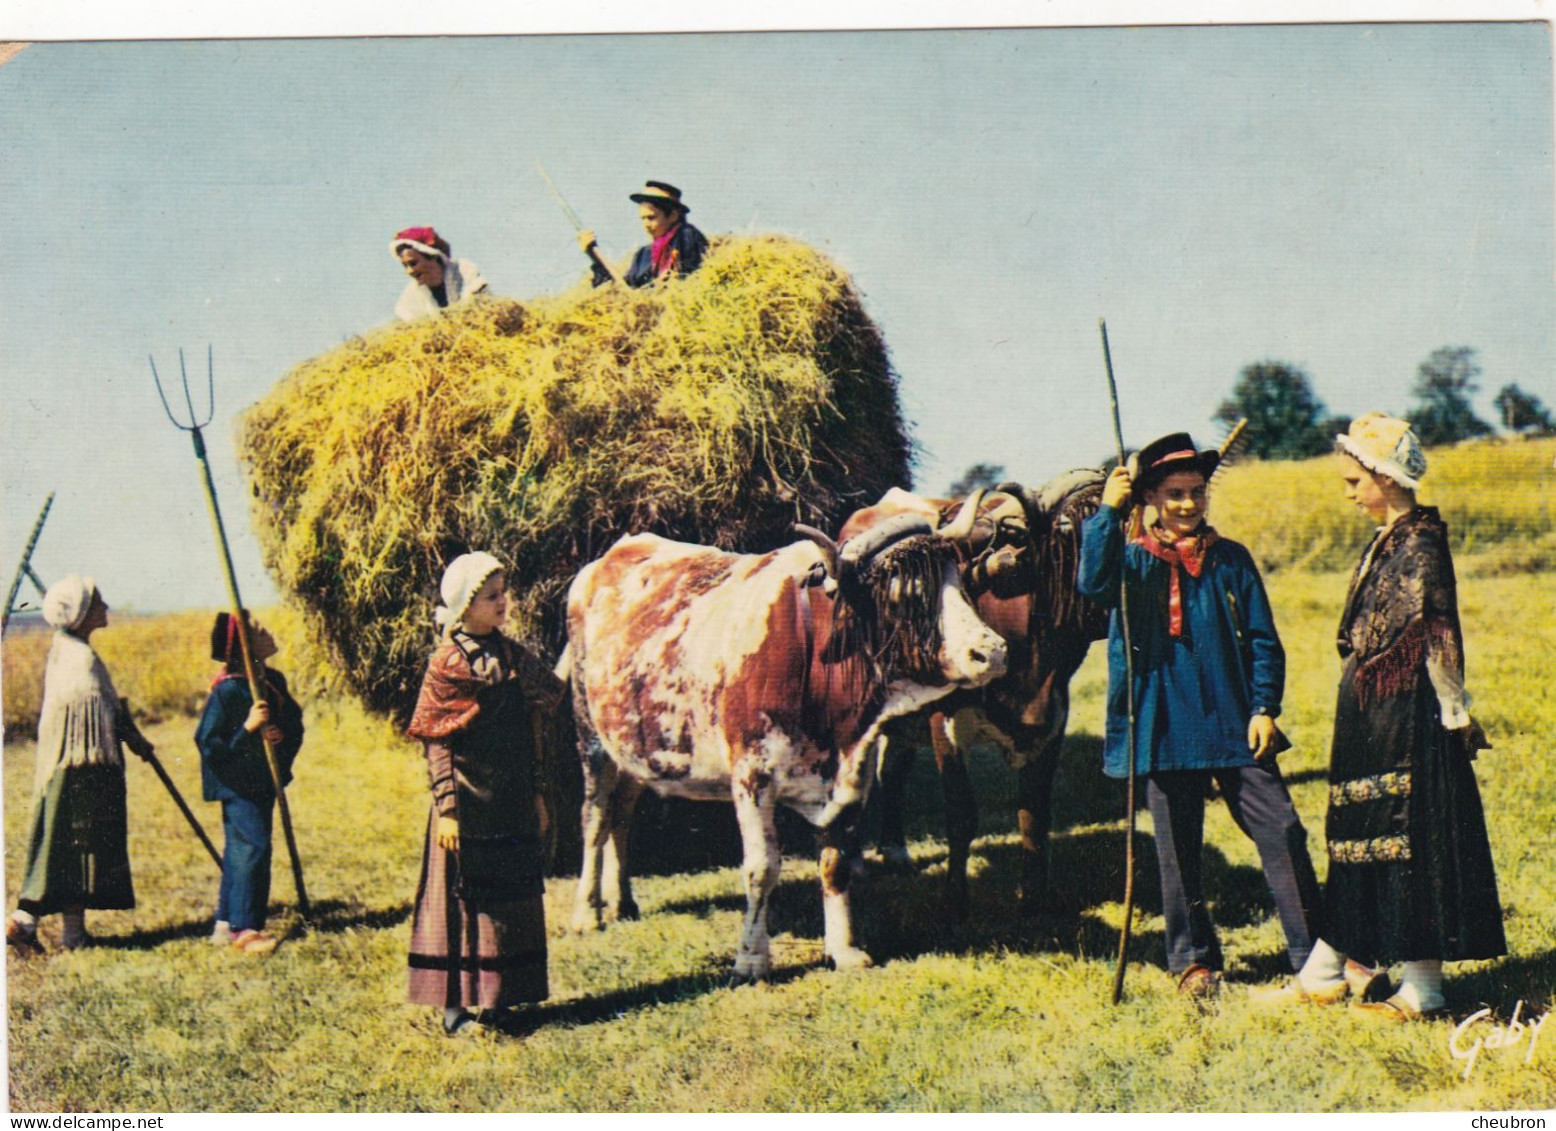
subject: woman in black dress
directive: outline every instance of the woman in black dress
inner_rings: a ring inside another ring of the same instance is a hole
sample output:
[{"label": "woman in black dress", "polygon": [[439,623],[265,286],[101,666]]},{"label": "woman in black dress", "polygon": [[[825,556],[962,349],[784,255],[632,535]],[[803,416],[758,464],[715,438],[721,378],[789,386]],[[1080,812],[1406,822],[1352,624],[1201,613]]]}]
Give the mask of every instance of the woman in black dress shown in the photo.
[{"label": "woman in black dress", "polygon": [[1415,494],[1427,463],[1409,423],[1375,412],[1357,420],[1336,443],[1347,497],[1379,525],[1352,577],[1337,641],[1343,664],[1336,709],[1326,830],[1330,866],[1325,889],[1325,935],[1285,997],[1320,1002],[1344,998],[1346,958],[1378,965],[1404,962],[1403,982],[1387,1000],[1355,1002],[1354,1009],[1392,1020],[1414,1020],[1443,1012],[1442,962],[1494,958],[1506,953],[1494,870],[1473,763],[1477,751],[1490,745],[1469,714],[1464,685],[1464,651],[1447,530],[1435,507],[1417,505]]}]

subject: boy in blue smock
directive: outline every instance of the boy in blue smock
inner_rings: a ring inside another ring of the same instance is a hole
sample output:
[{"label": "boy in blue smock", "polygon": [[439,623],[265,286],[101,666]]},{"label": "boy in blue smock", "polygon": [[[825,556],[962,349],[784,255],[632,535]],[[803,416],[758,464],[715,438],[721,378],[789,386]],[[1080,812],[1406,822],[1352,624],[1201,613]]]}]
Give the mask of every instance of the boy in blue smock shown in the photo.
[{"label": "boy in blue smock", "polygon": [[272,635],[256,622],[249,622],[249,649],[263,684],[262,698],[255,703],[247,679],[235,620],[226,612],[217,614],[211,637],[211,656],[225,665],[207,700],[194,738],[201,754],[204,799],[222,803],[224,848],[213,941],[244,953],[262,955],[274,950],[278,941],[264,931],[271,877],[273,813],[277,795],[262,743],[271,741],[283,787],[291,781],[291,769],[304,735],[302,712],[281,674],[263,663],[278,651]]},{"label": "boy in blue smock", "polygon": [[[1109,637],[1109,684],[1104,771],[1113,778],[1128,777],[1129,729],[1124,643],[1118,608],[1121,570],[1127,587],[1133,661],[1136,772],[1145,782],[1160,872],[1168,963],[1181,991],[1196,997],[1212,996],[1217,988],[1223,959],[1203,893],[1201,861],[1205,799],[1213,777],[1237,825],[1255,842],[1285,935],[1293,971],[1301,968],[1319,932],[1320,893],[1306,845],[1306,836],[1274,758],[1284,740],[1276,727],[1284,685],[1284,654],[1258,569],[1245,546],[1221,537],[1206,521],[1208,479],[1219,461],[1218,452],[1197,450],[1186,433],[1173,433],[1143,447],[1129,468],[1116,468],[1107,481],[1100,508],[1084,525],[1078,587],[1084,595],[1112,610]],[[1126,544],[1122,523],[1134,503],[1154,510],[1154,522]]]}]

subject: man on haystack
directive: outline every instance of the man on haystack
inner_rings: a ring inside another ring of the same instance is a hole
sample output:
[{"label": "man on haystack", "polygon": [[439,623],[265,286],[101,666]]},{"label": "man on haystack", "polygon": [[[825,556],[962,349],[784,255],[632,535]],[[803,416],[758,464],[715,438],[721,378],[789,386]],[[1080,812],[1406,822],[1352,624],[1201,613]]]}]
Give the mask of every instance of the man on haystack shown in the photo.
[{"label": "man on haystack", "polygon": [[[690,208],[681,202],[681,190],[663,181],[648,181],[643,191],[630,194],[630,199],[639,204],[640,219],[652,242],[637,250],[623,278],[628,287],[641,288],[661,278],[687,275],[700,266],[708,247],[706,237],[686,220]],[[597,261],[594,267],[593,283],[596,287],[611,280],[611,274]],[[579,245],[587,252],[596,243],[594,232],[586,229],[578,233]]]}]

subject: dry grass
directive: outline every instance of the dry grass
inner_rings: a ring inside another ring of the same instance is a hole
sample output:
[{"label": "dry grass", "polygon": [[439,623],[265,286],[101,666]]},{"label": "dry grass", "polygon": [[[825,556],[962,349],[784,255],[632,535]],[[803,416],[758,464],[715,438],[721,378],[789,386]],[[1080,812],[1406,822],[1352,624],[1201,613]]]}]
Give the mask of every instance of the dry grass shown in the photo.
[{"label": "dry grass", "polygon": [[[1218,803],[1207,807],[1206,885],[1228,958],[1229,982],[1218,1011],[1202,1016],[1180,999],[1162,965],[1162,926],[1147,819],[1141,822],[1137,939],[1122,1006],[1107,1005],[1122,883],[1123,826],[1119,787],[1099,773],[1105,658],[1096,648],[1077,677],[1072,733],[1056,790],[1052,914],[1032,928],[1010,917],[1018,864],[1010,774],[989,750],[971,759],[983,815],[971,865],[972,922],[945,927],[937,912],[944,857],[933,759],[921,753],[910,782],[909,844],[921,870],[909,876],[870,875],[858,898],[863,939],[881,965],[856,976],[821,969],[821,914],[810,841],[795,835],[773,903],[776,975],[768,987],[732,989],[725,982],[743,898],[735,859],[692,873],[644,876],[636,887],[644,918],[579,938],[564,933],[573,882],[547,881],[553,996],[524,1041],[457,1043],[440,1036],[433,1010],[403,1004],[408,920],[428,802],[424,770],[414,747],[356,707],[305,700],[309,730],[291,797],[318,923],[267,960],[253,961],[206,944],[216,873],[145,766],[130,763],[130,850],[140,904],[135,912],[92,914],[101,947],[8,964],[11,1105],[18,1111],[1306,1111],[1508,1110],[1556,1105],[1556,1046],[1486,1049],[1468,1081],[1447,1047],[1453,1023],[1378,1027],[1338,1009],[1266,1014],[1249,1007],[1246,986],[1280,976],[1284,952],[1252,846]],[[1478,761],[1511,952],[1505,960],[1449,966],[1446,990],[1459,1019],[1486,1005],[1505,1021],[1522,999],[1526,1021],[1556,1002],[1556,883],[1552,883],[1556,790],[1546,750],[1556,727],[1556,641],[1530,627],[1556,624],[1556,589],[1549,574],[1466,578],[1461,595],[1475,708],[1497,744]],[[1333,642],[1345,575],[1285,573],[1271,579],[1272,603],[1292,664],[1285,722],[1297,745],[1282,758],[1319,867],[1327,749],[1338,663]],[[26,841],[32,746],[19,741],[5,750],[6,874],[13,899]],[[187,797],[199,796],[191,720],[172,718],[150,730]],[[284,851],[278,844],[273,918],[283,929],[295,923]],[[214,806],[196,804],[209,827],[218,823]]]},{"label": "dry grass", "polygon": [[[192,610],[155,616],[110,614],[110,625],[94,633],[90,642],[103,660],[120,695],[127,698],[139,723],[150,726],[169,717],[197,715],[220,666],[209,659],[209,636],[215,610]],[[44,671],[53,632],[37,623],[20,631],[13,625],[3,640],[4,735],[9,739],[35,736],[41,702]],[[290,610],[273,607],[253,614],[275,635],[282,659],[275,662],[292,677],[292,684],[303,696],[314,697],[340,690],[338,680],[294,676],[286,659],[302,655],[306,645],[301,615]]]},{"label": "dry grass", "polygon": [[716,240],[703,267],[690,277],[644,291],[586,288],[528,303],[476,302],[439,317],[376,331],[299,367],[245,417],[240,442],[257,495],[253,514],[273,575],[305,608],[310,631],[351,688],[373,709],[405,711],[414,697],[430,637],[436,586],[446,560],[470,548],[488,549],[512,565],[513,628],[553,652],[560,647],[559,597],[575,572],[624,532],[646,530],[735,549],[767,548],[791,540],[787,527],[796,520],[833,528],[849,510],[910,479],[910,452],[883,343],[843,272],[803,243],[769,237]]},{"label": "dry grass", "polygon": [[[1494,551],[1484,563],[1463,561],[1462,568],[1508,573],[1550,569],[1556,562],[1556,438],[1522,441],[1479,441],[1428,451],[1429,467],[1419,501],[1439,507],[1449,527],[1456,557]],[[1344,499],[1334,457],[1326,456],[1304,461],[1241,461],[1217,478],[1212,522],[1249,547],[1264,569],[1337,569],[1351,566],[1372,531],[1366,519]]]}]

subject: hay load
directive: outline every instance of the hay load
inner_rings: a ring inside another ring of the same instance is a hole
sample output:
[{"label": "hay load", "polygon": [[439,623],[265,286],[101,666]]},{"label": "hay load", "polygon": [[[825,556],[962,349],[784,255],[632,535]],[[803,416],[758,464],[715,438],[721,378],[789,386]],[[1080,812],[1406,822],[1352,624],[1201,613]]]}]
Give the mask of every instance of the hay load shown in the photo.
[{"label": "hay load", "polygon": [[254,517],[269,568],[283,589],[304,608],[310,631],[347,687],[375,710],[404,714],[414,698],[431,640],[432,611],[443,564],[469,548],[488,548],[513,565],[511,628],[555,657],[563,641],[561,599],[574,573],[625,532],[648,531],[736,550],[764,550],[790,541],[794,521],[834,530],[849,511],[910,480],[911,453],[885,348],[844,272],[811,248],[784,237],[716,239],[701,271],[668,285],[644,290],[578,288],[560,296],[525,302],[479,300],[438,317],[376,330],[298,367],[242,419],[239,443],[254,488]]}]

